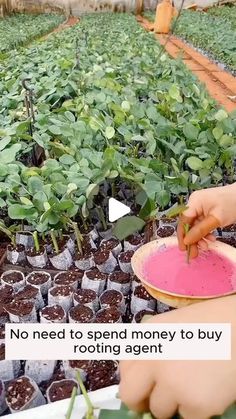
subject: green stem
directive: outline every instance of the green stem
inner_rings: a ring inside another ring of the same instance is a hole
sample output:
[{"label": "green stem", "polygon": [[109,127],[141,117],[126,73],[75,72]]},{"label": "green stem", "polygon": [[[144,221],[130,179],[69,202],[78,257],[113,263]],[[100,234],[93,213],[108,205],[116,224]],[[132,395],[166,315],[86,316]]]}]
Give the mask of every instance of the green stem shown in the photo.
[{"label": "green stem", "polygon": [[92,404],[85,387],[80,374],[78,370],[77,373],[77,378],[80,388],[85,400],[87,407],[87,411],[86,418],[92,417],[93,419],[94,410],[94,406]]},{"label": "green stem", "polygon": [[97,208],[99,218],[102,224],[102,226],[105,232],[107,230],[107,226],[104,213],[103,209],[99,206]]},{"label": "green stem", "polygon": [[38,234],[36,230],[35,232],[34,230],[33,235],[34,244],[36,252],[39,252],[40,250],[39,242],[38,238]]},{"label": "green stem", "polygon": [[16,248],[16,237],[13,233],[11,237],[11,242],[14,248],[15,246]]},{"label": "green stem", "polygon": [[78,227],[77,223],[75,222],[71,222],[71,224],[73,228],[75,234],[78,250],[81,255],[82,255],[83,251],[82,248],[82,244],[83,238]]},{"label": "green stem", "polygon": [[114,198],[116,195],[116,191],[115,182],[112,182],[111,186],[112,192],[112,197]]},{"label": "green stem", "polygon": [[75,399],[77,395],[77,388],[75,387],[74,386],[72,392],[70,402],[67,413],[66,414],[66,419],[71,419],[71,417],[73,410],[75,402]]},{"label": "green stem", "polygon": [[51,230],[50,233],[54,248],[54,249],[57,255],[59,253],[59,249],[56,237],[55,232],[54,230]]},{"label": "green stem", "polygon": [[[190,252],[191,246],[189,245],[188,244],[187,249],[186,260],[189,265],[190,262]],[[184,224],[184,227],[185,235],[189,232],[190,228],[190,225],[188,224]]]}]

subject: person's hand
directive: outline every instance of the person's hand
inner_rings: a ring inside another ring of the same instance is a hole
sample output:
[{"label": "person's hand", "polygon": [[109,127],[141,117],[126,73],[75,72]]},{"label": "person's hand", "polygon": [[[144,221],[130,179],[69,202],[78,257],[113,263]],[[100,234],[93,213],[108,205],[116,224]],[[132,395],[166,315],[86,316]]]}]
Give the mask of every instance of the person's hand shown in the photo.
[{"label": "person's hand", "polygon": [[[207,240],[215,240],[214,236],[210,234],[215,228],[228,226],[236,221],[236,184],[227,186],[211,188],[194,192],[190,197],[187,205],[188,209],[183,213],[178,224],[177,233],[180,250],[186,250],[186,246],[190,246],[190,258],[193,258],[197,256],[199,247],[206,251],[208,248]],[[191,227],[187,235],[184,228],[184,224],[187,224]]]},{"label": "person's hand", "polygon": [[232,323],[232,360],[228,361],[136,361],[122,361],[120,365],[121,381],[119,391],[120,398],[131,410],[147,412],[151,411],[156,419],[170,419],[178,411],[183,419],[208,419],[213,416],[222,414],[236,399],[236,296],[231,296],[191,305],[187,307],[152,317],[147,323],[186,323],[186,318],[191,323]]}]

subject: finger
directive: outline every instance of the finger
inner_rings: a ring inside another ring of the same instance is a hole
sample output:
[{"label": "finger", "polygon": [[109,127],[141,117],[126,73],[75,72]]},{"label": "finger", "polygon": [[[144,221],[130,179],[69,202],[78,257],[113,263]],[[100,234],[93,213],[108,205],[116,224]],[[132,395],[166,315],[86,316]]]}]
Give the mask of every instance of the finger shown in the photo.
[{"label": "finger", "polygon": [[174,415],[177,411],[178,407],[177,403],[171,396],[169,391],[163,387],[156,385],[155,386],[150,396],[149,405],[150,410],[156,418],[161,419],[168,419],[174,416]]},{"label": "finger", "polygon": [[190,226],[192,226],[194,222],[194,218],[189,218],[184,215],[181,215],[177,228],[177,236],[179,245],[179,249],[183,251],[184,250],[186,250],[186,246],[184,242],[184,238],[186,234],[185,231],[184,225],[187,224]]},{"label": "finger", "polygon": [[214,242],[216,241],[216,236],[213,235],[213,234],[209,234],[204,238],[209,241]]},{"label": "finger", "polygon": [[209,215],[202,221],[192,227],[189,231],[184,238],[184,244],[187,245],[191,245],[191,244],[199,242],[202,238],[206,236],[212,231],[220,225],[220,222],[214,216],[210,215]]},{"label": "finger", "polygon": [[208,250],[208,246],[207,242],[203,239],[199,241],[198,244],[199,248],[203,251],[207,251]]},{"label": "finger", "polygon": [[127,364],[127,371],[125,368],[125,364],[123,364],[121,371],[121,379],[119,389],[119,395],[123,403],[125,403],[131,410],[140,412],[148,410],[149,406],[149,402],[148,402],[150,393],[151,393],[155,383],[152,373],[152,361],[135,361],[131,364]]},{"label": "finger", "polygon": [[194,244],[190,246],[190,250],[189,257],[190,260],[196,258],[198,256],[199,252],[199,250],[197,244]]}]

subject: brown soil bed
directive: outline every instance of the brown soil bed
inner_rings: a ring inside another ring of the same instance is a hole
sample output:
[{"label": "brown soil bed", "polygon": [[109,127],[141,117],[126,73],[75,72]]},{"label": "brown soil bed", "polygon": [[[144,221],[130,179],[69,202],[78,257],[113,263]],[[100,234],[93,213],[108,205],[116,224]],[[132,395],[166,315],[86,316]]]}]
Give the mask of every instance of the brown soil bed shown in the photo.
[{"label": "brown soil bed", "polygon": [[0,326],[0,339],[5,339],[5,326],[6,325],[2,324]]},{"label": "brown soil bed", "polygon": [[20,253],[20,252],[24,252],[25,251],[25,247],[23,245],[19,244],[15,246],[11,245],[13,244],[8,244],[7,249],[12,252],[12,251],[16,251]]},{"label": "brown soil bed", "polygon": [[29,257],[31,257],[40,256],[44,254],[45,250],[43,246],[41,246],[39,252],[35,251],[37,250],[33,248],[27,250],[26,253]]},{"label": "brown soil bed", "polygon": [[129,236],[124,240],[127,241],[132,245],[136,246],[142,243],[142,237],[140,236],[133,235]]},{"label": "brown soil bed", "polygon": [[31,285],[26,285],[26,286],[15,294],[14,297],[17,300],[27,300],[34,299],[37,297],[38,293],[38,289],[34,287]]},{"label": "brown soil bed", "polygon": [[109,250],[105,250],[101,249],[97,251],[94,255],[94,260],[95,264],[100,265],[101,265],[107,261],[109,257],[110,253]]},{"label": "brown soil bed", "polygon": [[30,401],[35,391],[35,390],[30,381],[27,377],[21,377],[16,380],[12,381],[7,390],[6,394],[6,398],[8,402],[12,409],[16,410],[20,410],[23,406]]},{"label": "brown soil bed", "polygon": [[21,316],[28,315],[31,313],[34,307],[34,304],[31,302],[23,300],[14,300],[9,304],[7,306],[7,311],[13,315]]},{"label": "brown soil bed", "polygon": [[77,360],[71,360],[70,359],[69,364],[71,368],[75,368],[80,369],[87,370],[91,362],[92,361],[81,360],[83,361]]},{"label": "brown soil bed", "polygon": [[101,243],[101,249],[108,251],[110,250],[111,251],[116,247],[118,246],[120,242],[116,239],[112,238],[108,240],[105,240],[105,241]]},{"label": "brown soil bed", "polygon": [[101,388],[107,387],[113,385],[118,384],[119,380],[117,374],[117,363],[114,361],[92,361],[87,371],[88,376],[87,377],[88,387],[89,391],[94,391]]}]

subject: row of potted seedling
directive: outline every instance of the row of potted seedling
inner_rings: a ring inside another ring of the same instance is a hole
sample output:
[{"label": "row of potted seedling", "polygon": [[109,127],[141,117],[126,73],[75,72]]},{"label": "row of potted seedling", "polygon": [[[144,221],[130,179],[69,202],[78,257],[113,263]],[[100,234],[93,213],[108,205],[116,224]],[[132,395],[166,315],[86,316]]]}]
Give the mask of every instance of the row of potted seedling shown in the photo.
[{"label": "row of potted seedling", "polygon": [[[13,413],[25,410],[45,404],[46,402],[50,403],[69,398],[75,386],[78,395],[80,391],[78,384],[77,377],[79,371],[81,379],[85,384],[89,390],[93,390],[118,383],[119,379],[118,364],[116,361],[65,361],[60,365],[55,361],[26,361],[24,368],[24,374],[19,377],[8,382],[0,380],[0,414],[4,413],[8,409]],[[19,368],[20,363],[14,365]]]}]

